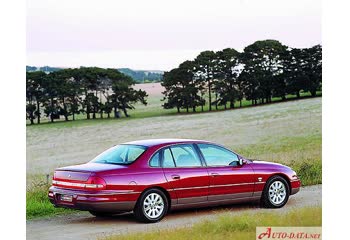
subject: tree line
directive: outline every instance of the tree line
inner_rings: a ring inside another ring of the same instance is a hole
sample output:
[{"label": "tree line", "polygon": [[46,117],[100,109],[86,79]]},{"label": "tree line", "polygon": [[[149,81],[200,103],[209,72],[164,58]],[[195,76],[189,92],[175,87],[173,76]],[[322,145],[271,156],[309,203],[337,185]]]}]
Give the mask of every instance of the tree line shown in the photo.
[{"label": "tree line", "polygon": [[301,49],[288,47],[276,40],[265,40],[263,41],[258,41],[246,47],[243,52],[239,52],[231,48],[227,48],[217,52],[211,51],[206,51],[202,52],[192,61],[186,61],[182,63],[176,68],[164,73],[162,85],[165,87],[163,105],[165,109],[177,108],[178,113],[181,109],[185,109],[188,113],[190,108],[194,113],[199,106],[203,112],[207,98],[210,112],[215,105],[216,110],[220,106],[235,108],[235,102],[239,102],[241,108],[243,99],[251,101],[252,105],[271,102],[273,97],[279,97],[284,101],[287,95],[291,94],[299,98],[302,91],[309,92],[312,96],[316,96],[316,92],[321,90],[322,86],[322,49],[321,45]]},{"label": "tree line", "polygon": [[36,119],[39,124],[43,114],[50,119],[51,122],[63,116],[66,121],[70,120],[74,120],[77,114],[85,113],[87,119],[103,118],[105,113],[109,119],[113,111],[115,119],[121,116],[120,112],[122,111],[126,117],[129,117],[128,109],[133,109],[136,102],[140,102],[146,106],[147,93],[145,91],[132,89],[132,85],[136,82],[130,77],[125,75],[114,69],[106,69],[94,67],[82,67],[74,69],[64,69],[47,74],[42,71],[26,72],[26,116],[32,125]]},{"label": "tree line", "polygon": [[[138,83],[155,82],[160,82],[162,79],[163,73],[162,71],[142,70],[135,70],[128,68],[116,68],[118,71],[128,76],[129,76]],[[42,71],[46,73],[50,73],[56,71],[63,70],[64,68],[55,67],[47,66],[40,67],[32,66],[28,66],[27,64],[26,68],[26,72],[41,71]]]},{"label": "tree line", "polygon": [[122,73],[129,76],[133,79],[138,83],[161,82],[163,74],[160,72],[155,72],[143,70],[134,70],[127,68],[118,68],[117,70]]}]

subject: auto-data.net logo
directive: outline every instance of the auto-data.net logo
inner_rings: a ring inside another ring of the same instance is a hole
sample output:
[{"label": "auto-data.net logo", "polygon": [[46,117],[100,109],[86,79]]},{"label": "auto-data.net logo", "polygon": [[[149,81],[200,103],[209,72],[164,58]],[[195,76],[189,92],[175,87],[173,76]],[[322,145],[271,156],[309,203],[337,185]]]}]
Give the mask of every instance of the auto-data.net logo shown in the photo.
[{"label": "auto-data.net logo", "polygon": [[256,240],[271,239],[279,240],[282,239],[301,239],[305,240],[314,239],[322,239],[322,228],[320,227],[257,227],[256,230]]}]

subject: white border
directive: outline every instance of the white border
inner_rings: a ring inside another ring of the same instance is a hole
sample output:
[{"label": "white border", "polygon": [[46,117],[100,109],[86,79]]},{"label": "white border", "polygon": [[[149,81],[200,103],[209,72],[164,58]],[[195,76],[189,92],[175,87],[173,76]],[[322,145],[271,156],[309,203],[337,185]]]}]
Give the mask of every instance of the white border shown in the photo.
[{"label": "white border", "polygon": [[2,223],[1,224],[0,239],[26,239],[25,207],[26,195],[26,163],[25,120],[24,116],[25,108],[25,43],[25,18],[26,14],[25,10],[26,2],[22,0],[12,0],[10,1],[2,1],[0,9],[0,20],[1,38],[0,46],[1,60],[0,64],[1,74],[0,86],[1,92],[0,96],[1,112],[0,136],[1,136],[1,163],[0,174],[2,183],[0,188],[1,192],[0,202]]},{"label": "white border", "polygon": [[349,1],[323,1],[323,110],[323,119],[322,123],[323,127],[323,229],[323,239],[349,239],[349,225],[348,221],[344,221],[349,214],[348,191],[349,178],[350,174],[348,166],[350,162],[349,155],[350,143],[349,138],[350,110],[349,102],[350,90],[350,80],[349,76],[350,64],[349,58],[350,54],[349,47],[350,40],[349,29]]}]

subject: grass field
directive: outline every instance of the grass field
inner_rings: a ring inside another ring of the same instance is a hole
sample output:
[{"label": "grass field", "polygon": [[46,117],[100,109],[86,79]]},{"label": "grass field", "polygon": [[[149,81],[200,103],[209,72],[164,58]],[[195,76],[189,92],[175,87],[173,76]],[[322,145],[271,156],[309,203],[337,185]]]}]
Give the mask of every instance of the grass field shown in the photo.
[{"label": "grass field", "polygon": [[190,239],[194,240],[215,239],[233,239],[238,240],[255,239],[256,231],[256,226],[272,226],[276,227],[287,226],[300,226],[304,227],[311,226],[322,226],[322,211],[320,207],[306,207],[301,209],[295,210],[282,214],[278,214],[271,212],[248,213],[237,215],[233,215],[229,213],[225,213],[213,220],[207,220],[186,228],[178,228],[167,230],[162,230],[145,233],[141,233],[119,236],[109,236],[101,239],[106,240],[134,240],[138,239],[149,240],[175,240]]},{"label": "grass field", "polygon": [[[224,145],[248,158],[259,159],[282,163],[292,166],[300,176],[304,185],[321,183],[321,147],[322,143],[321,126],[321,106],[322,98],[312,98],[224,111],[209,112],[197,114],[163,114],[160,104],[160,89],[151,91],[149,106],[137,108],[132,114],[131,118],[93,120],[87,121],[63,122],[30,126],[26,128],[27,142],[27,217],[32,217],[53,214],[55,210],[45,197],[39,198],[32,198],[36,195],[45,196],[47,188],[35,187],[37,182],[45,182],[46,174],[52,175],[55,168],[74,164],[85,163],[104,150],[116,144],[132,140],[152,138],[189,138],[210,140]],[[153,112],[154,117],[146,116]],[[156,116],[160,111],[160,116]]]}]

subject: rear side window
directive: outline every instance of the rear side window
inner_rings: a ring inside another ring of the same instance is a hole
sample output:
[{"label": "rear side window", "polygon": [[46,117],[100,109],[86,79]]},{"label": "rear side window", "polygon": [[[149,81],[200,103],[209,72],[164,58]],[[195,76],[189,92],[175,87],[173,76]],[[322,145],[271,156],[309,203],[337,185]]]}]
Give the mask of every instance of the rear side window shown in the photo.
[{"label": "rear side window", "polygon": [[153,167],[160,167],[160,153],[159,151],[155,154],[154,154],[149,163],[150,166]]},{"label": "rear side window", "polygon": [[200,159],[197,154],[192,144],[181,144],[181,145],[177,145],[173,146],[170,147],[176,166],[177,167],[198,167],[202,166]]},{"label": "rear side window", "polygon": [[164,153],[163,158],[163,166],[164,168],[175,167],[174,161],[170,149],[166,148],[168,149],[165,149],[163,155]]}]

